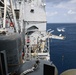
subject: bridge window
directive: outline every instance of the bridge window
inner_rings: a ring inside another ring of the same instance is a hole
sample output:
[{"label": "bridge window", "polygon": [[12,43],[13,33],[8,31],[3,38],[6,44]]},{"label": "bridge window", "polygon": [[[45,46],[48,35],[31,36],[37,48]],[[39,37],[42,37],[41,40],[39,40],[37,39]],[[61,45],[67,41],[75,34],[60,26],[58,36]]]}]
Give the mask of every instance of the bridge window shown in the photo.
[{"label": "bridge window", "polygon": [[34,13],[34,9],[31,9],[30,12],[33,13]]}]

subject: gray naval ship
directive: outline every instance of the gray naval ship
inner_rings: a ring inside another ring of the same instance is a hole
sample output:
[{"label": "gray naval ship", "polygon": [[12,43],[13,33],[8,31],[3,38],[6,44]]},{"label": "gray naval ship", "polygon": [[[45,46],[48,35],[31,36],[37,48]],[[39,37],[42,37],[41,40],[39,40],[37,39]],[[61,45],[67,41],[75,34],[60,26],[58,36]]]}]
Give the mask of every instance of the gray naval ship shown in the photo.
[{"label": "gray naval ship", "polygon": [[[65,38],[62,36],[57,36],[52,34],[53,31],[50,29],[46,31],[46,22],[47,24],[46,18],[45,5],[46,7],[45,0],[8,0],[0,0],[0,75],[58,75],[58,71],[56,67],[52,62],[50,58],[50,50],[49,45],[50,47],[49,41],[50,39],[48,38],[54,39],[58,39],[62,40]],[[61,74],[62,75],[76,75],[76,70],[74,69],[67,71]]]}]

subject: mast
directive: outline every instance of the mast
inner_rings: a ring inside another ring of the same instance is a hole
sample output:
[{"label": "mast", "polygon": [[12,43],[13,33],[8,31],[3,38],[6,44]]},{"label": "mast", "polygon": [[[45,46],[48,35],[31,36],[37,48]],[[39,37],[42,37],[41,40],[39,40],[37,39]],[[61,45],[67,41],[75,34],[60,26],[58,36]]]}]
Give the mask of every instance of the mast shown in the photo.
[{"label": "mast", "polygon": [[6,27],[6,10],[7,12],[6,7],[7,5],[6,0],[4,0],[4,5],[5,3],[4,8],[4,15],[3,26],[4,30]]},{"label": "mast", "polygon": [[[4,7],[3,8],[4,8],[3,29],[6,29],[7,30],[6,28],[6,15],[8,15],[9,18],[11,23],[14,24],[14,30],[15,32],[19,32],[19,27],[17,23],[17,20],[16,20],[16,15],[15,16],[14,7],[13,6],[12,0],[9,1],[10,3],[11,8],[7,5],[7,0],[4,0],[4,2],[3,1],[0,1],[3,4]],[[13,18],[11,18],[9,13],[12,13],[13,16]],[[12,22],[13,19],[13,22]],[[13,11],[11,12],[11,11]],[[14,23],[13,22],[14,22]]]},{"label": "mast", "polygon": [[10,3],[11,7],[14,20],[14,24],[16,25],[14,25],[16,29],[16,32],[20,31],[19,30],[18,24],[17,23],[15,15],[16,16],[15,14],[13,5],[12,0],[10,0]]}]

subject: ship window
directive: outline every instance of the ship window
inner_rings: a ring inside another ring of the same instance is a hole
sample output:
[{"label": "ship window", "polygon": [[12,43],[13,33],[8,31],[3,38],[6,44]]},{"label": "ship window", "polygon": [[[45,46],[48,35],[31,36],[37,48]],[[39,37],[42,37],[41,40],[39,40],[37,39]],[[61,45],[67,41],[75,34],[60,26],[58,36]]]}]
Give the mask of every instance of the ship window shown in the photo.
[{"label": "ship window", "polygon": [[21,2],[18,3],[21,4]]},{"label": "ship window", "polygon": [[16,19],[19,19],[19,15],[20,11],[16,9],[17,10],[13,10],[15,11]]},{"label": "ship window", "polygon": [[33,13],[34,13],[34,9],[31,9],[30,12]]}]

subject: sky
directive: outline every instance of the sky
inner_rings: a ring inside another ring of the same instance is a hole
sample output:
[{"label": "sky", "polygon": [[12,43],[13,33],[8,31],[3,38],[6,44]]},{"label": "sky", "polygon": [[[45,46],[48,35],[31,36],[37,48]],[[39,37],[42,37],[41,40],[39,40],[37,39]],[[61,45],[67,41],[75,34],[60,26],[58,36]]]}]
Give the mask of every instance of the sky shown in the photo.
[{"label": "sky", "polygon": [[50,23],[76,23],[76,0],[46,0],[46,10],[47,22]]}]

